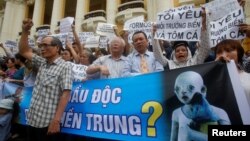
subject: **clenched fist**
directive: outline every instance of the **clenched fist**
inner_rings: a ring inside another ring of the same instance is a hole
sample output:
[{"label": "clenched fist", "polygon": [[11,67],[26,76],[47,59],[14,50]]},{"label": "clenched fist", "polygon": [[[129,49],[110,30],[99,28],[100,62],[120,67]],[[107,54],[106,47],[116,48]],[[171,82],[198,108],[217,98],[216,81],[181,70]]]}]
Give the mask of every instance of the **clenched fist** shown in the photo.
[{"label": "clenched fist", "polygon": [[31,19],[25,19],[23,20],[22,31],[24,32],[28,32],[28,34],[30,30],[33,25],[33,23]]}]

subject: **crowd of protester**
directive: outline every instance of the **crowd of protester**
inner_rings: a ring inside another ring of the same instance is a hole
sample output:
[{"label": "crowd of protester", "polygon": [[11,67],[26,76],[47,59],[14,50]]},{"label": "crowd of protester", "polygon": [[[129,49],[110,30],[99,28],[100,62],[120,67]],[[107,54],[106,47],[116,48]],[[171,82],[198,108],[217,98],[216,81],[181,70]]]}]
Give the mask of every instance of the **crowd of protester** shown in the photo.
[{"label": "crowd of protester", "polygon": [[[204,16],[205,20],[202,31],[200,42],[178,41],[171,42],[152,39],[152,52],[149,48],[149,42],[145,33],[141,31],[135,32],[132,37],[133,44],[128,44],[128,35],[125,31],[123,35],[116,34],[119,36],[113,38],[109,43],[108,49],[98,49],[100,48],[90,49],[81,44],[73,24],[72,27],[74,38],[73,44],[66,40],[66,48],[63,49],[61,41],[55,37],[49,36],[43,37],[37,48],[33,49],[28,47],[28,37],[33,23],[29,18],[23,21],[21,38],[19,42],[19,53],[13,54],[1,44],[0,45],[4,50],[7,55],[5,58],[1,58],[1,66],[0,70],[1,82],[9,82],[17,84],[21,86],[30,87],[34,87],[30,110],[28,116],[28,130],[27,135],[18,131],[10,129],[11,119],[17,115],[11,114],[16,108],[13,103],[18,101],[15,98],[7,100],[0,97],[0,118],[5,118],[5,124],[9,125],[2,128],[4,124],[0,121],[0,140],[14,140],[20,136],[24,138],[28,137],[28,140],[51,140],[60,138],[66,140],[81,140],[81,137],[74,136],[61,138],[56,133],[60,132],[60,120],[68,100],[72,86],[72,82],[76,80],[72,74],[75,74],[72,68],[75,64],[87,66],[84,71],[82,77],[77,79],[82,82],[93,79],[103,79],[127,77],[132,77],[136,75],[141,75],[148,73],[156,72],[183,67],[200,64],[210,61],[224,61],[229,62],[231,59],[235,61],[240,78],[242,87],[245,91],[248,102],[250,103],[250,46],[243,48],[241,43],[250,38],[250,25],[246,24],[239,25],[239,30],[246,33],[246,39],[240,40],[227,39],[222,41],[213,49],[209,46],[208,41],[209,26],[207,27],[209,19]],[[156,28],[153,28],[152,34],[156,33]],[[47,93],[45,96],[39,96],[43,93]],[[94,140],[86,137],[87,140]],[[16,127],[22,129],[23,127]]]}]

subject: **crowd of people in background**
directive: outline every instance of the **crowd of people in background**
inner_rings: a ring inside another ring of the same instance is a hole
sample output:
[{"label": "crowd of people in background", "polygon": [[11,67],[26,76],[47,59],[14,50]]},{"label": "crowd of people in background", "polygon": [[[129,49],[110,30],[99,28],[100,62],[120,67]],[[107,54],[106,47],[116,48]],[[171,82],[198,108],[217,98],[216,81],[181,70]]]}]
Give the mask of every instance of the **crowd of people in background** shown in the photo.
[{"label": "crowd of people in background", "polygon": [[[220,42],[215,47],[211,49],[208,42],[209,27],[207,25],[209,19],[204,16],[203,28],[200,42],[178,41],[171,42],[163,40],[152,39],[152,44],[150,45],[145,33],[141,31],[135,32],[132,37],[133,44],[128,44],[128,35],[126,31],[121,35],[117,34],[109,43],[108,49],[90,49],[85,47],[80,42],[76,31],[74,25],[72,25],[72,30],[74,37],[74,43],[66,42],[66,47],[64,50],[60,40],[52,36],[44,36],[36,48],[29,48],[28,41],[28,37],[33,23],[29,18],[23,21],[21,38],[19,42],[19,53],[13,54],[7,50],[1,42],[0,47],[4,49],[7,56],[1,60],[1,64],[0,71],[1,81],[11,82],[26,87],[34,87],[28,118],[28,132],[27,136],[30,141],[58,140],[60,130],[60,120],[69,98],[72,87],[72,82],[76,80],[82,82],[93,79],[105,79],[127,77],[132,77],[136,75],[142,75],[146,73],[158,72],[166,70],[172,70],[177,68],[200,64],[210,61],[223,61],[228,62],[234,59],[238,71],[242,87],[245,92],[250,107],[250,47],[241,46],[245,41],[250,39],[250,24],[239,24],[239,30],[246,33],[246,38],[242,40],[237,40],[227,39]],[[12,125],[11,120],[15,115],[10,114],[13,110],[15,99],[5,99],[0,97],[0,141],[13,140],[15,133],[11,133],[10,125]],[[83,71],[82,78],[74,78],[74,71],[72,68],[75,64],[85,66]],[[157,30],[155,26],[152,32],[153,36]],[[81,139],[76,137],[71,137],[71,139],[79,140]],[[2,117],[5,119],[3,123]]]}]

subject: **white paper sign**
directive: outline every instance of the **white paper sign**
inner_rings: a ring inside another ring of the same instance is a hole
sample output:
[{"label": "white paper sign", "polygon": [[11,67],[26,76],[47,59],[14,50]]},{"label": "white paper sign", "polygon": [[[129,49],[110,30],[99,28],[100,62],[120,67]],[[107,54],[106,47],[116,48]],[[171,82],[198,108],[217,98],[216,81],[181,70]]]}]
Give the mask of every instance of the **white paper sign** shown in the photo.
[{"label": "white paper sign", "polygon": [[107,48],[108,47],[108,43],[109,39],[105,36],[100,36],[99,43],[99,48]]},{"label": "white paper sign", "polygon": [[144,22],[144,16],[140,16],[127,20],[124,24],[124,28],[122,29],[126,30],[129,30],[129,26],[131,23],[138,22]]},{"label": "white paper sign", "polygon": [[64,50],[66,47],[66,41],[68,34],[69,33],[62,33],[58,34],[54,34],[50,36],[53,36],[59,39],[62,43]]},{"label": "white paper sign", "polygon": [[99,47],[99,40],[100,36],[95,36],[87,38],[85,45],[86,48],[94,48]]},{"label": "white paper sign", "polygon": [[39,29],[37,32],[39,37],[42,37],[48,35],[50,31],[50,29]]},{"label": "white paper sign", "polygon": [[29,46],[32,48],[34,48],[35,47],[35,43],[34,39],[29,38],[28,41]]},{"label": "white paper sign", "polygon": [[241,7],[238,2],[237,0],[216,0],[212,1],[203,5],[203,7],[205,7],[208,11],[210,13],[210,17],[212,21],[217,20],[223,17],[229,13],[230,13],[235,10],[241,8]]},{"label": "white paper sign", "polygon": [[6,40],[4,44],[5,47],[9,49],[12,53],[13,54],[19,53],[18,52],[17,42],[16,41]]},{"label": "white paper sign", "polygon": [[201,8],[192,8],[191,6],[183,8],[183,5],[180,9],[179,7],[173,9],[169,9],[168,11],[158,13],[157,16],[157,31],[155,37],[157,39],[167,40],[170,41],[183,40],[194,41],[198,41],[200,40],[201,28],[202,27]]},{"label": "white paper sign", "polygon": [[76,80],[76,82],[80,82],[87,78],[86,69],[87,71],[88,66],[86,66],[84,65],[71,63],[71,66],[73,75],[73,79],[74,83]]},{"label": "white paper sign", "polygon": [[152,27],[153,23],[151,22],[132,22],[134,23],[130,23],[128,27],[129,27],[128,34],[129,32],[128,38],[128,42],[131,43],[133,42],[132,39],[133,34],[138,31],[142,31],[145,32],[145,33],[147,36],[148,41],[151,41],[152,37]]},{"label": "white paper sign", "polygon": [[81,44],[85,44],[85,43],[87,39],[87,38],[92,37],[94,37],[94,33],[92,32],[79,32],[78,37],[79,35],[79,39],[81,43]]},{"label": "white paper sign", "polygon": [[72,31],[72,27],[70,26],[73,24],[74,18],[72,17],[67,17],[61,20],[60,21],[60,33],[64,33],[71,32]]},{"label": "white paper sign", "polygon": [[96,33],[102,36],[106,36],[111,37],[112,36],[116,36],[115,33],[114,29],[113,28],[115,25],[112,24],[102,23],[99,22],[97,26]]},{"label": "white paper sign", "polygon": [[225,39],[234,39],[236,40],[245,38],[245,36],[243,33],[239,32],[239,27],[236,25],[238,25],[245,22],[245,20],[243,10],[241,7],[240,9],[236,10],[235,10],[227,15],[216,21],[212,22],[210,22],[211,37],[210,44],[211,44],[213,48],[216,44]]}]

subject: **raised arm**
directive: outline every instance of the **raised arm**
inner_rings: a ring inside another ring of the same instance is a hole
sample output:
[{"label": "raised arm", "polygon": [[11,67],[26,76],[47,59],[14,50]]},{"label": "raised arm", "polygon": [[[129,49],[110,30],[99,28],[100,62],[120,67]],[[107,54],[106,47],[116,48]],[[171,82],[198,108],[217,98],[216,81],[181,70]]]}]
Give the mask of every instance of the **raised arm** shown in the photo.
[{"label": "raised arm", "polygon": [[[154,55],[157,61],[161,63],[160,64],[164,65],[162,66],[164,67],[168,65],[168,60],[163,54],[161,47],[159,43],[159,40],[157,39],[152,38],[152,42],[153,50]],[[153,29],[152,33],[153,37],[154,37],[156,30],[156,25],[153,25]]]},{"label": "raised arm", "polygon": [[[74,63],[78,64],[80,62],[80,58],[78,54],[77,54],[73,48],[71,43],[67,40],[66,41],[66,49],[68,49],[71,53],[73,57]],[[80,51],[80,53],[81,53],[81,52]]]},{"label": "raised arm", "polygon": [[75,29],[75,25],[72,24],[72,30],[75,42],[78,48],[79,52],[78,54],[82,52],[83,48],[81,45],[81,44],[78,34],[77,34]]},{"label": "raised arm", "polygon": [[28,41],[28,37],[30,33],[30,30],[33,25],[33,23],[31,19],[25,19],[24,21],[23,19],[22,30],[21,37],[19,43],[19,53],[24,57],[27,59],[31,60],[32,58],[32,53],[33,55],[32,51],[29,46]]},{"label": "raised arm", "polygon": [[210,19],[209,21],[209,16],[207,12],[206,13],[204,8],[203,10],[202,17],[202,31],[200,41],[200,43],[198,43],[196,52],[195,53],[192,59],[192,60],[196,60],[192,62],[196,62],[196,64],[200,64],[204,63],[205,59],[208,57],[210,50],[210,33],[209,35],[210,31],[209,23]]}]

